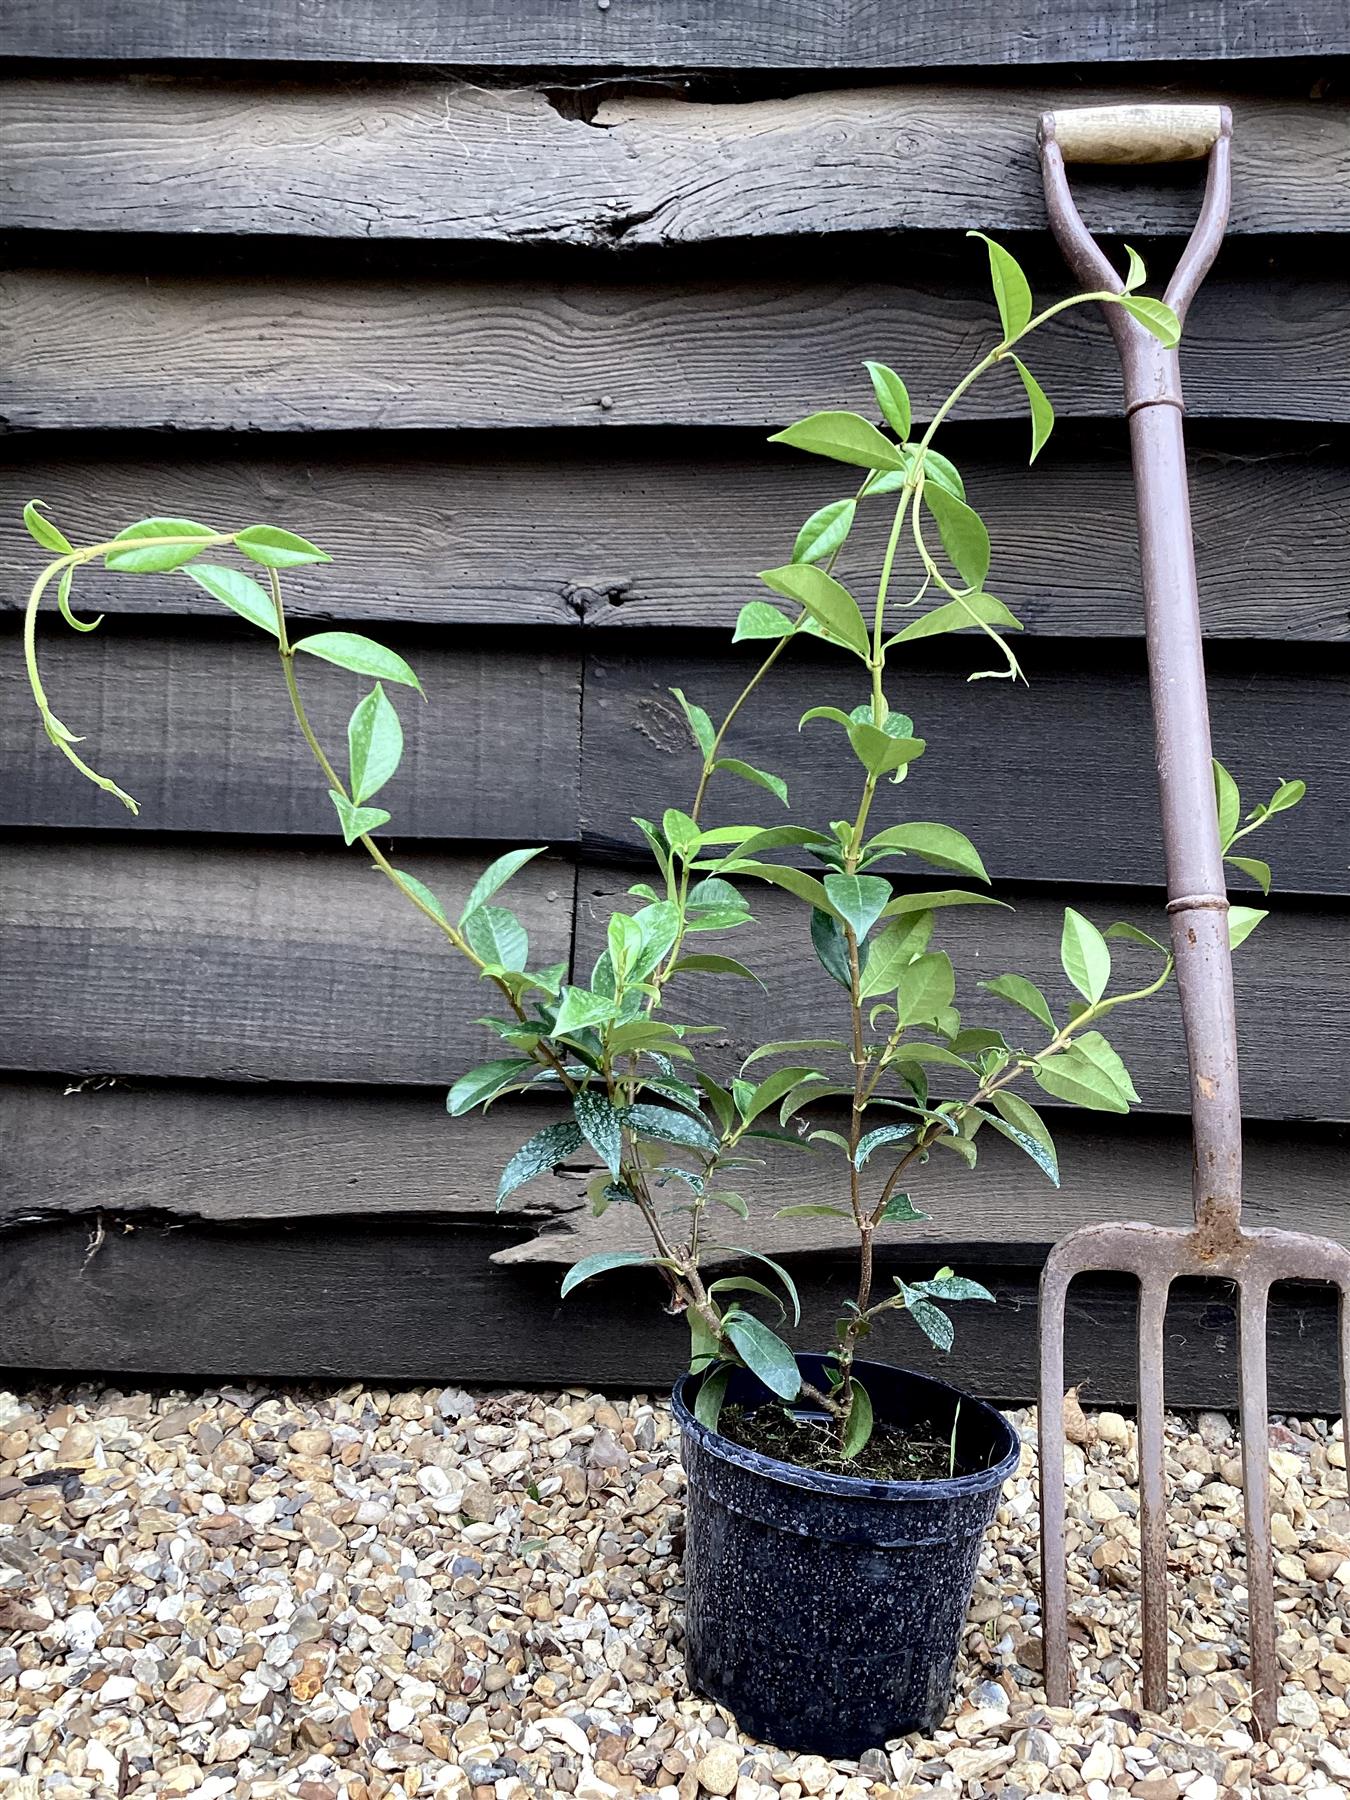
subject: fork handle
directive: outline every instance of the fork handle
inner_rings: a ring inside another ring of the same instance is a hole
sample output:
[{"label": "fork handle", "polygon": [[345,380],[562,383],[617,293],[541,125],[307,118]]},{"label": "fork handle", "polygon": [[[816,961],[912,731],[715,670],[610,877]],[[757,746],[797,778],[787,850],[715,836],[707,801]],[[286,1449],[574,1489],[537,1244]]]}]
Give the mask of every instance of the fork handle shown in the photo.
[{"label": "fork handle", "polygon": [[1146,104],[1069,108],[1042,116],[1042,139],[1057,142],[1066,163],[1131,165],[1200,160],[1207,155],[1223,131],[1224,113],[1219,105]]}]

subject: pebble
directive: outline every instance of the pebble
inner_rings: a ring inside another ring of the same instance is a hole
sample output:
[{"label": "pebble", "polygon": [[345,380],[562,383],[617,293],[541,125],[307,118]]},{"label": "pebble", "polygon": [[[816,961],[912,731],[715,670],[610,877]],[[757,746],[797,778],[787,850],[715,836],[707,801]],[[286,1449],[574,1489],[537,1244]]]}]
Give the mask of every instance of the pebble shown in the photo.
[{"label": "pebble", "polygon": [[741,1759],[736,1747],[729,1740],[721,1739],[714,1742],[697,1763],[695,1771],[698,1782],[712,1796],[730,1796],[736,1788]]}]

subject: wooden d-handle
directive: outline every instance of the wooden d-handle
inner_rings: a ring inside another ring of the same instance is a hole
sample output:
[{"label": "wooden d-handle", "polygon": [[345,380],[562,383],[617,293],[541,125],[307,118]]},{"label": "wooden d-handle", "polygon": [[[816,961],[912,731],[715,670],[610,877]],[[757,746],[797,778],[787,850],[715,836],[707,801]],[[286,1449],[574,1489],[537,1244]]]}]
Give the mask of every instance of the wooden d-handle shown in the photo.
[{"label": "wooden d-handle", "polygon": [[1136,104],[1132,105],[1069,108],[1041,115],[1041,140],[1057,142],[1065,163],[1094,164],[1148,164],[1203,159],[1228,126],[1227,109],[1217,105]]}]

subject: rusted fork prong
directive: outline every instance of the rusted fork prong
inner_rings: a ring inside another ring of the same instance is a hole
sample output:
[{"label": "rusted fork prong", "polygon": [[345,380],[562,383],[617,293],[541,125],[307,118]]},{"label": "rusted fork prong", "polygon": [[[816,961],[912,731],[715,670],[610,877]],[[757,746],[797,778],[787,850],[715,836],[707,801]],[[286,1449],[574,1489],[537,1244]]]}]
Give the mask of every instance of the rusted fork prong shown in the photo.
[{"label": "rusted fork prong", "polygon": [[1274,1589],[1270,1527],[1270,1455],[1266,1345],[1268,1281],[1251,1275],[1238,1283],[1239,1418],[1244,1493],[1250,1677],[1253,1717],[1266,1735],[1275,1725],[1278,1696],[1275,1645]]},{"label": "rusted fork prong", "polygon": [[1075,1269],[1059,1260],[1053,1249],[1043,1271],[1039,1296],[1040,1345],[1038,1430],[1041,1521],[1043,1669],[1047,1699],[1052,1706],[1068,1706],[1070,1690],[1067,1586],[1065,1452],[1063,1412],[1064,1386],[1064,1333],[1066,1294]]},{"label": "rusted fork prong", "polygon": [[1168,1661],[1167,1502],[1164,1455],[1164,1332],[1170,1281],[1169,1275],[1144,1275],[1140,1287],[1138,1325],[1138,1456],[1143,1667],[1142,1696],[1144,1707],[1154,1713],[1166,1708],[1168,1691]]}]

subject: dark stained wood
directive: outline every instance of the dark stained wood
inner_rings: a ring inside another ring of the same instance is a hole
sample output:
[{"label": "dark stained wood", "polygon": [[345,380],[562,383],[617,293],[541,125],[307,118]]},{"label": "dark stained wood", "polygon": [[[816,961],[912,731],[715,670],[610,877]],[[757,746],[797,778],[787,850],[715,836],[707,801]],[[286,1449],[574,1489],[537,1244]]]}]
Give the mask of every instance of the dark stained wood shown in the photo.
[{"label": "dark stained wood", "polygon": [[[1227,99],[1237,113],[1232,234],[1347,230],[1344,189],[1350,174],[1350,110],[1338,101],[1214,94],[1175,82],[1165,90],[1132,88],[871,87],[728,104],[639,96],[603,101],[590,124],[567,116],[539,89],[405,80],[297,86],[223,80],[50,74],[0,84],[0,228],[308,235],[357,238],[440,238],[492,243],[670,244],[897,229],[1044,230],[1045,206],[1035,142],[1039,113],[1062,105]],[[1157,182],[1146,169],[1097,193],[1091,223],[1136,236],[1189,229],[1195,213],[1195,183]]]},{"label": "dark stained wood", "polygon": [[[663,1313],[653,1280],[627,1270],[561,1302],[556,1270],[494,1269],[487,1257],[507,1234],[486,1225],[424,1218],[270,1223],[245,1232],[204,1224],[107,1229],[95,1248],[87,1219],[6,1231],[0,1261],[0,1368],[135,1374],[491,1383],[556,1389],[565,1384],[660,1390],[678,1376],[688,1352],[685,1329]],[[889,1331],[875,1354],[941,1377],[1003,1404],[1027,1402],[1035,1393],[1036,1319],[1035,1269],[964,1262],[963,1271],[989,1284],[998,1304],[964,1307],[953,1352],[943,1358],[914,1332]],[[1327,1289],[1277,1289],[1269,1321],[1269,1390],[1271,1410],[1323,1414],[1337,1410],[1335,1310]],[[1174,1289],[1166,1336],[1169,1404],[1180,1407],[1231,1406],[1235,1398],[1235,1320],[1227,1292],[1186,1283]],[[1095,1405],[1131,1404],[1135,1396],[1135,1302],[1127,1283],[1091,1278],[1074,1285],[1066,1323],[1066,1378],[1088,1382]],[[851,1286],[848,1261],[814,1256],[797,1270],[805,1316],[793,1339],[802,1346],[826,1344]],[[882,1253],[878,1277],[932,1273],[932,1257],[906,1262]]]},{"label": "dark stained wood", "polygon": [[[286,595],[294,616],[446,623],[731,628],[756,571],[787,556],[800,523],[848,477],[843,471],[733,433],[687,434],[677,445],[640,431],[620,438],[553,434],[543,443],[502,435],[474,454],[414,439],[394,446],[315,437],[297,453],[289,442],[250,444],[246,455],[210,436],[180,442],[172,459],[151,459],[138,437],[48,447],[14,439],[0,468],[0,611],[21,607],[40,559],[19,518],[25,500],[39,494],[78,537],[109,532],[154,510],[226,523],[263,518],[292,526],[332,551],[337,566],[293,574]],[[1350,547],[1342,526],[1350,466],[1344,453],[1287,438],[1244,453],[1223,425],[1192,425],[1191,482],[1205,632],[1212,637],[1350,640]],[[991,528],[1000,592],[1032,631],[1063,637],[1138,637],[1142,626],[1134,505],[1123,425],[1065,427],[1028,475],[1019,427],[984,428],[981,442],[957,425],[945,440]],[[218,614],[217,605],[186,579],[118,579],[92,567],[80,575],[87,611]],[[888,518],[883,509],[865,515],[839,569],[860,580],[878,566]],[[1306,578],[1308,544],[1317,544],[1317,579]]]},{"label": "dark stained wood", "polygon": [[[6,845],[0,882],[0,928],[6,947],[0,982],[0,1015],[6,1020],[6,1066],[16,1070],[77,1075],[134,1074],[228,1080],[444,1084],[492,1053],[500,1041],[472,1022],[500,998],[366,860],[362,851],[231,848],[84,842],[50,835]],[[544,858],[522,870],[502,896],[529,929],[533,967],[567,957],[574,887],[572,866]],[[486,858],[401,852],[395,840],[397,862],[438,894],[453,917]]]},{"label": "dark stained wood", "polygon": [[394,8],[373,0],[341,0],[317,11],[297,0],[244,0],[209,8],[179,0],[110,0],[95,9],[71,0],[11,0],[6,17],[6,49],[9,55],[134,61],[155,58],[433,63],[510,67],[585,67],[771,70],[1002,66],[1332,55],[1350,50],[1344,14],[1327,0],[1304,0],[1275,8],[1258,0],[1144,0],[1142,4],[1103,7],[1100,0],[1062,0],[1051,10],[1029,0],[922,0],[899,11],[861,0],[823,7],[818,0],[793,0],[731,11],[711,0],[631,0],[625,5],[559,9],[554,0],[406,0]]},{"label": "dark stained wood", "polygon": [[[244,1224],[350,1216],[376,1219],[435,1213],[481,1223],[493,1218],[499,1170],[525,1138],[566,1114],[560,1101],[500,1103],[485,1116],[449,1120],[440,1090],[346,1091],[289,1086],[257,1089],[33,1079],[0,1083],[0,1224],[106,1213],[116,1218]],[[1057,1133],[1063,1180],[1059,1190],[1004,1140],[982,1136],[980,1168],[971,1174],[952,1157],[936,1157],[915,1180],[914,1197],[932,1217],[883,1234],[890,1248],[912,1253],[984,1255],[997,1244],[1015,1258],[1041,1254],[1060,1234],[1080,1224],[1126,1217],[1173,1224],[1189,1215],[1190,1127],[1180,1120],[1108,1120],[1062,1115]],[[1345,1237],[1343,1130],[1255,1126],[1249,1131],[1245,1157],[1248,1221]],[[594,1219],[582,1191],[599,1160],[585,1148],[553,1176],[530,1183],[508,1198],[499,1222],[539,1233],[494,1254],[500,1264],[567,1265],[590,1252],[648,1243],[634,1210],[615,1207]],[[847,1221],[774,1217],[779,1206],[832,1199],[839,1180],[839,1160],[766,1145],[767,1167],[746,1182],[751,1215],[731,1233],[739,1243],[781,1256],[851,1249],[855,1238]]]},{"label": "dark stained wood", "polygon": [[[1030,684],[966,680],[971,671],[1000,666],[998,654],[979,633],[956,649],[897,651],[888,695],[930,746],[902,785],[882,784],[871,815],[875,828],[913,818],[942,820],[968,833],[995,878],[1068,882],[1162,882],[1163,866],[1149,697],[1143,648],[1120,646],[1088,652],[1023,638],[1017,650]],[[1350,759],[1343,726],[1350,700],[1350,668],[1298,659],[1230,649],[1211,658],[1209,689],[1215,753],[1240,783],[1246,810],[1269,797],[1282,778],[1303,774],[1311,789],[1302,806],[1272,822],[1242,848],[1270,860],[1283,893],[1350,894],[1343,822],[1350,809]],[[583,825],[586,841],[604,848],[642,843],[631,816],[658,818],[670,804],[689,805],[697,758],[670,688],[675,684],[720,722],[761,658],[727,652],[625,655],[627,640],[616,653],[588,657],[583,724]],[[793,650],[777,666],[735,723],[726,752],[787,779],[792,810],[733,775],[720,776],[710,791],[706,823],[803,823],[824,828],[862,784],[862,771],[838,726],[821,721],[796,730],[804,711],[822,703],[850,709],[868,696],[861,666],[844,654]],[[1248,878],[1232,870],[1234,891],[1260,899]],[[911,858],[902,868],[911,879],[924,880],[923,866]],[[996,563],[991,585],[1002,592]]]},{"label": "dark stained wood", "polygon": [[[1342,909],[1278,905],[1235,958],[1243,1105],[1249,1118],[1350,1120],[1350,1087],[1342,1055],[1343,1021],[1350,999],[1350,920]],[[768,986],[768,997],[745,980],[687,974],[671,1002],[674,1016],[722,1024],[725,1034],[707,1041],[709,1061],[729,1069],[765,1041],[838,1034],[847,1021],[843,992],[819,967],[809,943],[807,908],[787,894],[755,884],[754,925],[710,935],[697,947],[732,954],[753,968]],[[1030,1049],[1045,1041],[1034,1021],[976,987],[979,980],[1014,970],[1040,982],[1060,1015],[1072,996],[1057,960],[1064,904],[1073,904],[1102,927],[1122,916],[1158,936],[1165,922],[1161,904],[1070,889],[1051,898],[1011,891],[1015,912],[991,907],[951,909],[941,916],[932,947],[948,950],[958,973],[956,1001],[969,1025],[993,1024],[1015,1035],[1026,1021]],[[1105,1028],[1133,1075],[1146,1113],[1181,1113],[1189,1110],[1182,1034],[1174,987],[1112,1017]],[[582,867],[578,877],[576,972],[585,980],[599,949],[610,910],[624,900],[631,875]],[[1156,966],[1152,953],[1123,943],[1116,948],[1120,969],[1143,984]],[[963,884],[940,875],[919,885],[928,888]]]},{"label": "dark stained wood", "polygon": [[[925,418],[995,335],[985,272],[970,246],[958,264],[913,282],[701,280],[662,284],[369,277],[316,281],[293,275],[185,276],[23,269],[0,280],[0,415],[12,429],[394,430],[512,426],[749,425],[776,428],[817,407],[872,403],[861,362],[877,356],[898,366]],[[1186,392],[1191,415],[1333,422],[1350,419],[1350,314],[1341,280],[1312,274],[1291,285],[1217,273],[1204,285],[1187,325]],[[1085,309],[1053,320],[1027,355],[1064,416],[1118,416],[1121,407],[1119,366],[1103,321]],[[1024,418],[1026,401],[1016,377],[997,370],[963,402],[961,417]]]},{"label": "dark stained wood", "polygon": [[[137,818],[78,774],[47,742],[32,702],[15,631],[0,632],[0,754],[8,773],[0,798],[0,825],[227,833],[257,836],[338,833],[327,784],[296,727],[272,640],[243,622],[154,636],[126,620],[109,621],[94,637],[75,637],[54,614],[38,646],[47,692],[71,729],[86,735],[94,764],[106,763],[143,807]],[[381,630],[381,640],[407,657],[423,681],[426,703],[405,687],[386,688],[405,729],[405,754],[399,773],[376,797],[402,838],[510,839],[560,844],[578,840],[580,651],[521,644],[447,643],[424,634]],[[302,655],[296,665],[310,719],[336,767],[347,769],[347,717],[371,681]],[[153,585],[199,589],[180,575]]]}]

